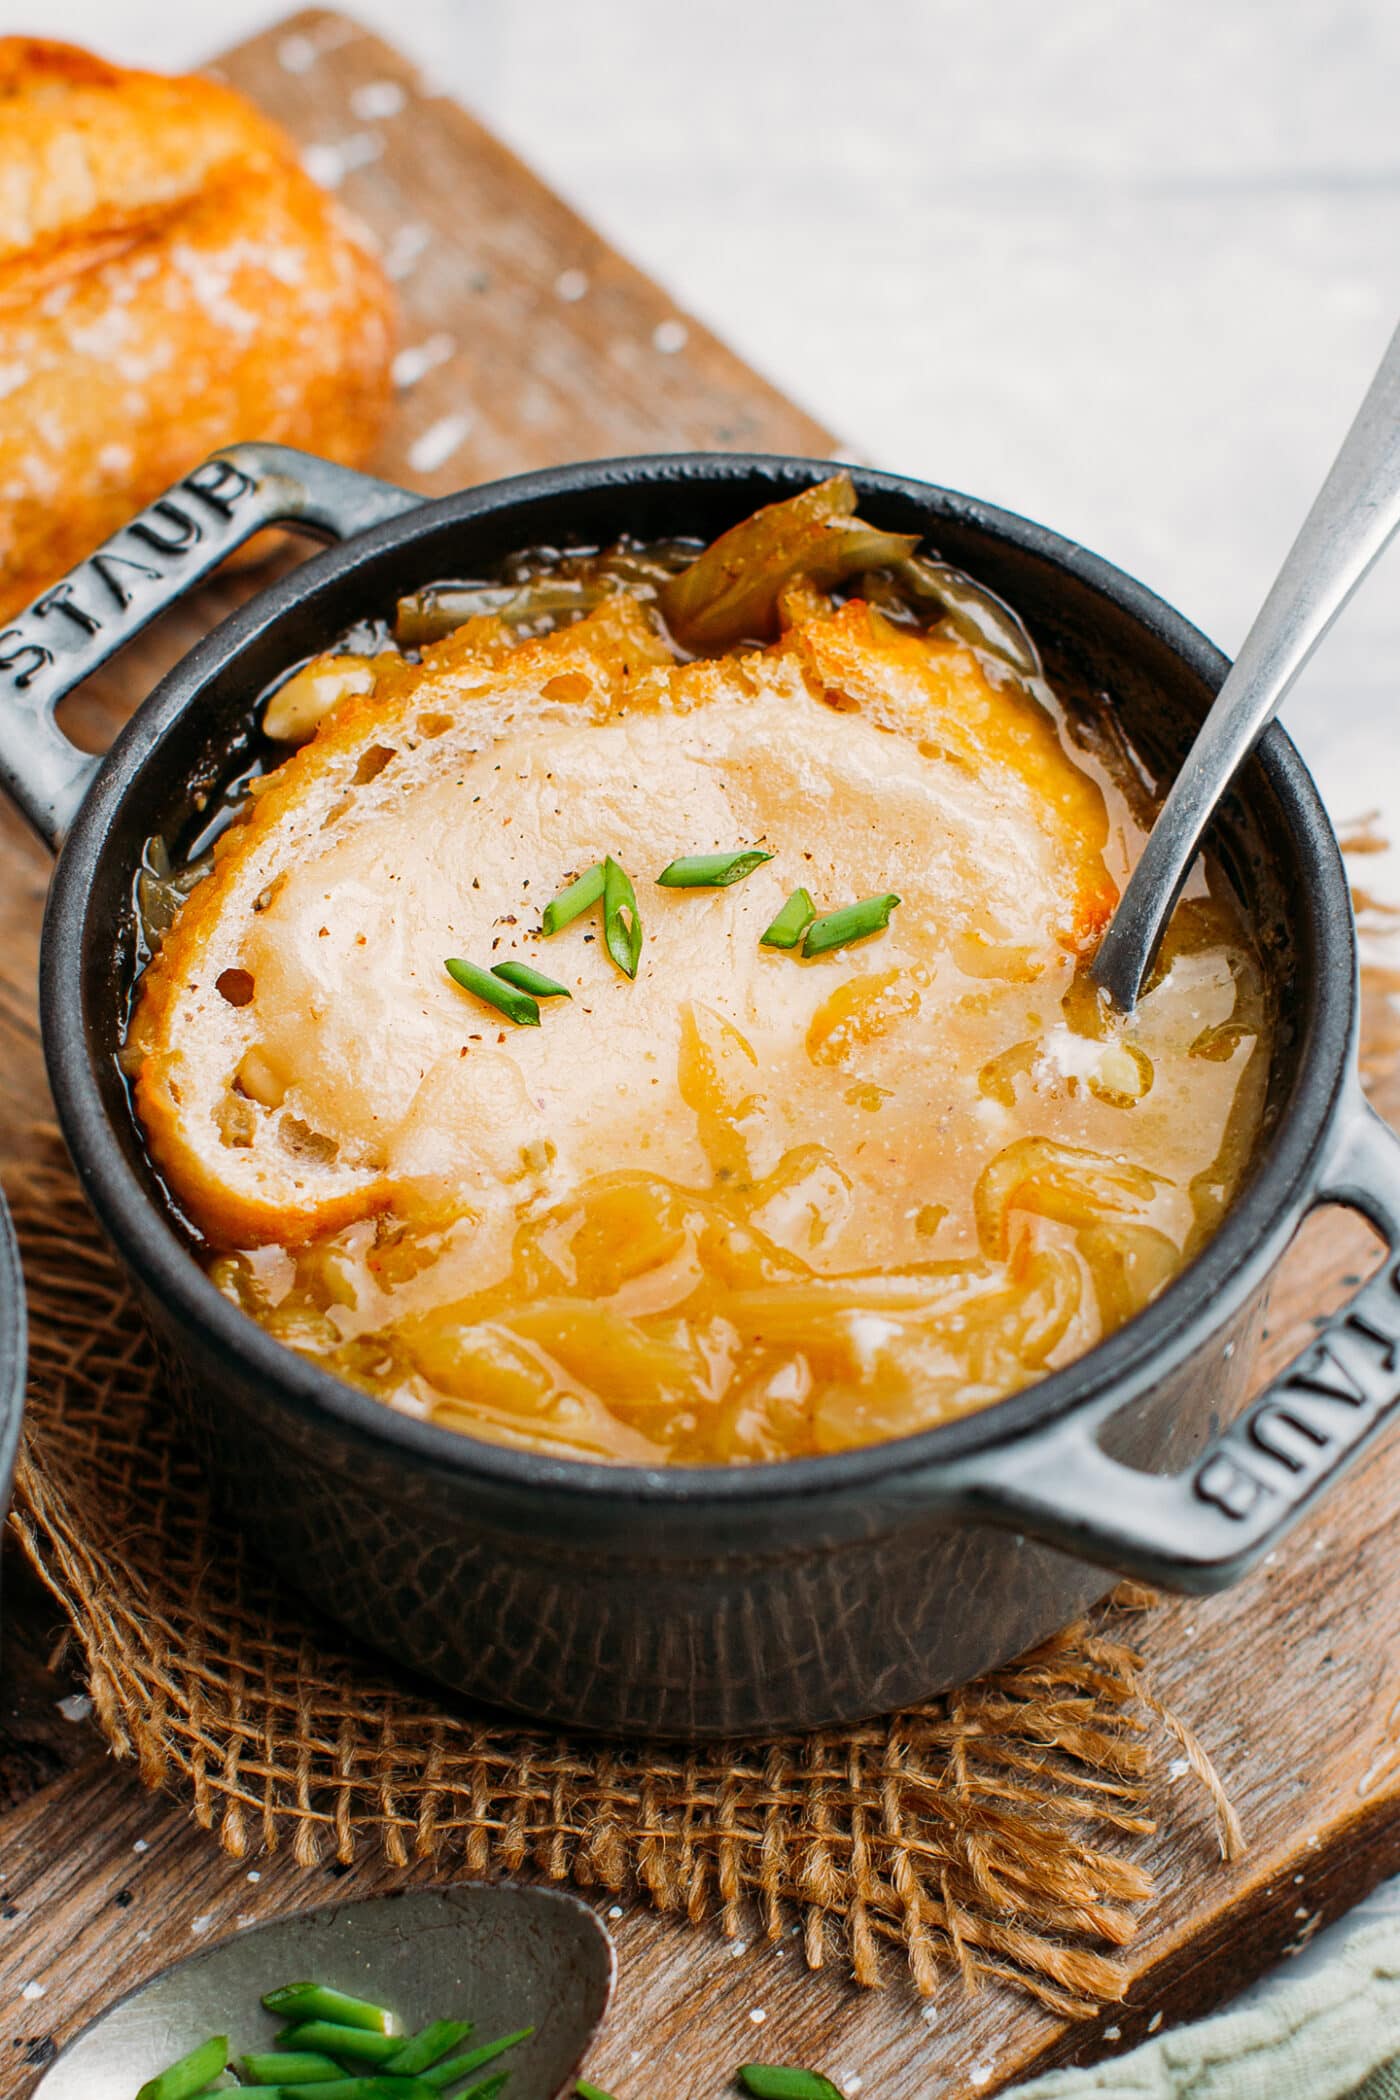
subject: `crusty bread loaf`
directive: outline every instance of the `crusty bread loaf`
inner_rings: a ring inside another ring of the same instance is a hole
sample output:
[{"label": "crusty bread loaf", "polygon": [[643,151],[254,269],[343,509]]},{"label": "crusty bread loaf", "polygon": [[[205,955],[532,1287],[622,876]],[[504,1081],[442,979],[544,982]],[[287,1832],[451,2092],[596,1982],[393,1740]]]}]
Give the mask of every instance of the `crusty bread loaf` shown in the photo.
[{"label": "crusty bread loaf", "polygon": [[390,390],[393,295],[359,228],[301,169],[292,143],[235,92],[203,79],[128,72],[60,43],[0,37],[0,619],[16,610],[216,446],[244,439],[272,438],[352,464],[366,457],[384,421]]}]

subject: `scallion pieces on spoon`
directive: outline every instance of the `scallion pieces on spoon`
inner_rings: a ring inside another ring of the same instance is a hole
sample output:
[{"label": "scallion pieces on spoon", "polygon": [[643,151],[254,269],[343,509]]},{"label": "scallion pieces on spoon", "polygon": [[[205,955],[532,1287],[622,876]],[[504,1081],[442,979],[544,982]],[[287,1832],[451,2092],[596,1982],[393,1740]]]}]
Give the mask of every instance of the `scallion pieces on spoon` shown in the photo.
[{"label": "scallion pieces on spoon", "polygon": [[761,865],[773,858],[772,852],[755,848],[680,857],[670,862],[656,879],[658,886],[680,889],[713,889],[727,887],[743,879]]},{"label": "scallion pieces on spoon", "polygon": [[805,957],[812,957],[841,948],[886,928],[893,910],[902,901],[894,892],[866,898],[814,920],[807,929],[802,952]]},{"label": "scallion pieces on spoon", "polygon": [[572,998],[569,989],[523,962],[512,959],[492,966],[491,974],[505,983],[538,999]]},{"label": "scallion pieces on spoon", "polygon": [[603,898],[605,883],[605,863],[600,862],[592,865],[548,904],[543,911],[541,930],[548,937],[570,924]]},{"label": "scallion pieces on spoon", "polygon": [[527,993],[501,980],[490,971],[462,958],[446,958],[443,966],[455,983],[519,1026],[540,1026],[541,1020],[538,1002]]},{"label": "scallion pieces on spoon", "polygon": [[227,2036],[214,2036],[141,2086],[135,2100],[191,2100],[218,2078],[227,2065],[229,2046]]},{"label": "scallion pieces on spoon", "polygon": [[[470,2020],[435,2020],[409,2036],[396,2013],[324,1985],[302,1981],[267,1993],[261,2002],[270,2011],[294,2022],[277,2034],[277,2049],[249,2052],[240,2059],[241,2088],[275,2100],[395,2100],[438,2100],[450,2088],[457,2088],[452,2100],[495,2100],[510,2075],[502,2069],[464,2088],[461,2082],[530,2037],[536,2031],[529,2026],[460,2055],[450,2055],[473,2031]],[[233,2088],[236,2082],[228,2069],[228,2040],[216,2036],[144,2084],[136,2100],[205,2100],[205,2096]]]},{"label": "scallion pieces on spoon", "polygon": [[816,918],[816,908],[806,888],[800,887],[791,894],[760,938],[760,945],[788,951],[800,943],[804,934]]}]

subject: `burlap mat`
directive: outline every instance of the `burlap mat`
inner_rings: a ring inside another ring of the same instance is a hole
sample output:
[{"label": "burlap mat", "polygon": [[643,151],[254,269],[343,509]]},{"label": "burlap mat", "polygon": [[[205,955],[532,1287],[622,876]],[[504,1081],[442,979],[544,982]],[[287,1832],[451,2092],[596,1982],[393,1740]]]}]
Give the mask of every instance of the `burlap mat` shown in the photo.
[{"label": "burlap mat", "polygon": [[1132,1858],[1132,1838],[1149,1831],[1146,1783],[1153,1751],[1187,1757],[1219,1809],[1222,1848],[1233,1851],[1239,1835],[1211,1771],[1186,1729],[1153,1701],[1123,1633],[1122,1606],[964,1691],[873,1724],[763,1742],[671,1750],[577,1739],[472,1708],[395,1677],[245,1554],[240,1533],[215,1509],[161,1387],[141,1322],[57,1146],[45,1162],[7,1175],[31,1299],[31,1387],[13,1523],[33,1565],[73,1622],[101,1729],[118,1755],[136,1757],[145,1781],[186,1801],[233,1855],[288,1844],[303,1864],[377,1843],[395,1865],[421,1858],[474,1873],[530,1871],[649,1900],[696,1922],[717,1916],[728,1930],[779,1933],[798,1917],[812,1966],[837,1953],[864,1985],[894,1973],[882,1948],[899,1949],[920,1992],[932,1993],[942,1970],[1001,1978],[1067,2015],[1087,2015],[1124,1988],[1114,1951],[1128,1944],[1151,1882]]}]

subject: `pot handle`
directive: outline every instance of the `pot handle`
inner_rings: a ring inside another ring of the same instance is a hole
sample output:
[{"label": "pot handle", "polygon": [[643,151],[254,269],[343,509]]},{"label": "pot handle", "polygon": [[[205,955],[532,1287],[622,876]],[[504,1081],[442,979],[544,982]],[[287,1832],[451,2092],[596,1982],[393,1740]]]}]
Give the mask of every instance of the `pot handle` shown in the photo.
[{"label": "pot handle", "polygon": [[331,539],[342,539],[417,506],[423,498],[323,459],[274,444],[246,443],[228,447],[203,462],[0,630],[0,785],[51,849],[59,848],[102,761],[76,747],[57,726],[55,711],[62,698],[253,534],[275,524]]},{"label": "pot handle", "polygon": [[1279,1540],[1400,1407],[1400,1137],[1357,1094],[1309,1208],[1337,1201],[1361,1212],[1388,1241],[1385,1262],[1306,1348],[1182,1475],[1157,1475],[1136,1470],[1107,1455],[1097,1439],[1109,1420],[1151,1386],[1150,1370],[1126,1395],[1121,1387],[1089,1410],[1080,1410],[955,1466],[955,1506],[1125,1574],[1187,1592],[1206,1593],[1229,1586]]}]

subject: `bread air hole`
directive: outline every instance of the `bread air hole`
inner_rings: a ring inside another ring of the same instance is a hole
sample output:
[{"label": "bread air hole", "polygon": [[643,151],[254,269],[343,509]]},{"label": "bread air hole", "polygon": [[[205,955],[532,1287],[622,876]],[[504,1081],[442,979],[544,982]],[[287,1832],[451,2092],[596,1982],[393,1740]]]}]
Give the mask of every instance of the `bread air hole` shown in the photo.
[{"label": "bread air hole", "polygon": [[393,748],[381,745],[371,745],[363,752],[358,761],[353,777],[355,785],[364,785],[375,779],[393,760],[397,754]]},{"label": "bread air hole", "polygon": [[278,1126],[279,1139],[284,1150],[295,1159],[318,1165],[329,1165],[334,1163],[338,1155],[338,1146],[335,1140],[315,1130],[300,1118],[287,1113],[281,1119]]},{"label": "bread air hole", "polygon": [[441,712],[429,712],[418,717],[416,725],[419,734],[428,739],[435,738],[452,730],[455,725],[455,717]]},{"label": "bread air hole", "polygon": [[230,1087],[214,1112],[214,1120],[221,1142],[228,1147],[246,1149],[253,1145],[257,1132],[257,1114],[250,1101]]},{"label": "bread air hole", "polygon": [[246,1007],[252,1002],[255,992],[255,984],[252,975],[245,969],[235,966],[224,970],[216,980],[216,989],[225,1001],[236,1008]]}]

